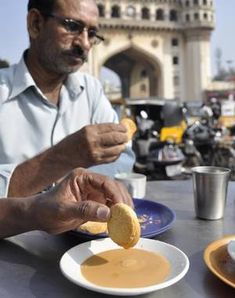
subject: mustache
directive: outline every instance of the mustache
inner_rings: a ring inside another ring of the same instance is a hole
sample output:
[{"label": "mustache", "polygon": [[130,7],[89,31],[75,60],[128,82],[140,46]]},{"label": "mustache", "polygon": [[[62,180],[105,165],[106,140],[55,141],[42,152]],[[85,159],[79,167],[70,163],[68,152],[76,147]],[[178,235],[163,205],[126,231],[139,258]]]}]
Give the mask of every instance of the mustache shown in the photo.
[{"label": "mustache", "polygon": [[87,62],[88,60],[88,54],[79,46],[74,47],[73,49],[66,51],[66,54],[78,57],[84,62]]}]

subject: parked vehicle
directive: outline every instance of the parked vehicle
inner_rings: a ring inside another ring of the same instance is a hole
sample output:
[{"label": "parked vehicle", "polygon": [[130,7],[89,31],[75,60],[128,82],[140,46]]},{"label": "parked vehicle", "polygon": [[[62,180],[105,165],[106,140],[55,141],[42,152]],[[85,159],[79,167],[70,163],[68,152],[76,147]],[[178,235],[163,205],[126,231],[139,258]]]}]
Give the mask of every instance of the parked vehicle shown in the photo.
[{"label": "parked vehicle", "polygon": [[184,159],[184,156],[179,146],[182,139],[183,132],[185,128],[182,124],[183,117],[182,108],[176,101],[168,101],[149,99],[151,100],[133,101],[127,102],[127,107],[129,110],[129,114],[133,117],[137,124],[138,130],[133,141],[133,149],[136,155],[135,171],[143,173],[147,175],[149,179],[172,179],[182,174],[182,163]]},{"label": "parked vehicle", "polygon": [[218,128],[213,125],[214,121],[209,121],[201,116],[201,119],[196,121],[192,124],[188,126],[184,133],[183,137],[182,150],[185,156],[185,160],[183,166],[186,172],[190,173],[190,169],[194,166],[204,165],[226,167],[231,169],[231,179],[234,180],[235,178],[235,154],[234,143],[233,139],[229,137],[228,132],[225,127]]},{"label": "parked vehicle", "polygon": [[133,140],[133,149],[136,155],[135,171],[143,173],[147,175],[149,180],[170,179],[184,179],[190,177],[192,167],[202,165],[207,165],[227,167],[231,169],[231,179],[235,180],[235,147],[233,138],[228,137],[228,131],[224,126],[217,127],[218,114],[214,120],[214,113],[204,113],[203,109],[199,110],[198,105],[196,107],[196,113],[197,117],[192,122],[191,112],[186,105],[182,105],[175,101],[170,101],[155,99],[149,99],[147,100],[130,100],[126,102],[127,113],[134,119],[137,125],[137,132]]}]

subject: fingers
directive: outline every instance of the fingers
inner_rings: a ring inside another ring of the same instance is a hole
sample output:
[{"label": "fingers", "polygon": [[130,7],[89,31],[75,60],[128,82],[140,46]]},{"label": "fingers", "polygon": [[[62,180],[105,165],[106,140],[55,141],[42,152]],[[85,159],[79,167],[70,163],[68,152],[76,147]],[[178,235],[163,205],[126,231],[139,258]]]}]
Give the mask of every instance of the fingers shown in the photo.
[{"label": "fingers", "polygon": [[91,153],[89,154],[92,156],[93,160],[95,160],[97,164],[102,163],[108,163],[116,160],[120,155],[126,148],[126,147],[123,143],[122,145],[118,145],[114,147],[107,147],[100,149],[98,149],[94,151]]},{"label": "fingers", "polygon": [[127,133],[114,132],[110,132],[108,133],[104,133],[99,136],[99,141],[100,145],[104,147],[109,146],[116,146],[118,145],[127,143],[128,141]]},{"label": "fingers", "polygon": [[107,133],[112,132],[121,132],[126,133],[127,131],[126,127],[122,124],[112,123],[103,123],[101,124],[96,124],[96,126],[98,129],[99,134]]},{"label": "fingers", "polygon": [[100,145],[101,146],[105,148],[106,147],[114,147],[114,146],[118,147],[118,145],[122,145],[125,146],[125,145],[128,141],[128,136],[126,132],[125,133],[121,132],[114,132],[116,131],[108,133],[102,133],[104,134],[100,135],[99,141]]},{"label": "fingers", "polygon": [[120,182],[116,181],[117,184],[119,188],[121,195],[122,193],[122,198],[124,199],[123,202],[133,208],[134,208],[134,204],[132,199],[126,187]]},{"label": "fingers", "polygon": [[76,203],[74,203],[69,206],[70,210],[65,211],[70,213],[70,219],[79,219],[83,221],[98,221],[105,222],[109,219],[110,215],[110,210],[107,206],[97,202],[88,200],[87,201],[83,201]]},{"label": "fingers", "polygon": [[127,130],[125,126],[121,124],[111,123],[104,123],[100,124],[92,124],[84,126],[82,129],[83,134],[88,136],[93,133],[100,137],[101,136],[104,134],[112,134],[114,133],[123,135],[127,133]]},{"label": "fingers", "polygon": [[113,204],[123,202],[131,206],[132,202],[129,194],[123,185],[109,177],[99,174],[90,172],[84,169],[78,168],[73,171],[67,178],[70,183],[71,192],[72,192],[75,198],[79,198],[81,201],[85,200],[89,200],[98,201],[105,204]]},{"label": "fingers", "polygon": [[121,124],[107,123],[105,124],[101,124],[97,125],[99,137],[99,141],[102,146],[115,146],[119,144],[123,144],[127,142],[128,142],[127,131],[126,127]]},{"label": "fingers", "polygon": [[126,143],[128,140],[127,133],[127,129],[121,124],[109,123],[105,123],[103,124],[89,125],[85,126],[82,130],[82,133],[86,139],[92,139],[92,135],[93,137],[95,142],[101,146],[114,146],[120,144]]},{"label": "fingers", "polygon": [[[103,163],[107,163],[112,162],[119,158],[120,154],[125,151],[128,139],[125,127],[122,126],[122,125],[110,123],[109,124],[105,124],[89,125],[84,127],[79,131],[74,134],[71,138],[74,143],[68,145],[70,148],[74,148],[70,154],[74,156],[73,161],[75,163],[75,167],[79,166],[86,167]],[[84,152],[84,147],[86,149]]]}]

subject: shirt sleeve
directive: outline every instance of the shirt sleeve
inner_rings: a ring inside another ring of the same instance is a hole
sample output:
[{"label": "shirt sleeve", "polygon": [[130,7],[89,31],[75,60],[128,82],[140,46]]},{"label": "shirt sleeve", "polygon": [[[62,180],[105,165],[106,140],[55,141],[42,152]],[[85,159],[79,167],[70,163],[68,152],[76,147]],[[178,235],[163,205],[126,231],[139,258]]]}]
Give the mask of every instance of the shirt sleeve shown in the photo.
[{"label": "shirt sleeve", "polygon": [[88,88],[89,92],[88,96],[90,103],[91,108],[92,106],[91,115],[91,121],[93,124],[111,122],[118,123],[119,121],[117,113],[115,111],[112,106],[110,102],[104,93],[103,89],[99,81],[95,80],[95,84],[96,83],[93,87],[94,88]]},{"label": "shirt sleeve", "polygon": [[[96,85],[92,88],[88,88],[89,92],[88,96],[88,100],[92,103],[92,118],[91,120],[92,124],[109,122],[118,123],[119,119],[117,114],[111,105],[110,101],[108,100],[103,91],[103,89],[99,81],[95,80],[94,82]],[[99,165],[88,168],[92,171],[114,177],[115,174],[123,172],[132,172],[135,160],[135,155],[131,147],[131,143],[129,142],[126,147],[126,149],[115,162]]]},{"label": "shirt sleeve", "polygon": [[0,165],[0,199],[2,198],[6,198],[8,195],[8,190],[10,182],[11,177],[17,165],[18,164],[2,164],[4,165]]}]

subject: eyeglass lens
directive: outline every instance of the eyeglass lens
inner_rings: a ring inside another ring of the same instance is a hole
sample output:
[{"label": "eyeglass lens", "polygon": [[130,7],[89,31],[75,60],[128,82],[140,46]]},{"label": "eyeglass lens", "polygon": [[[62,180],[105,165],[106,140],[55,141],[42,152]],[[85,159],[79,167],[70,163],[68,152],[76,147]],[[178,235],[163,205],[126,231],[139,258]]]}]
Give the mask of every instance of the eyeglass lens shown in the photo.
[{"label": "eyeglass lens", "polygon": [[95,29],[87,29],[85,25],[76,21],[76,22],[72,20],[64,20],[64,23],[66,30],[72,33],[76,33],[81,34],[85,29],[88,33],[88,37],[90,38],[95,38],[97,33]]}]

